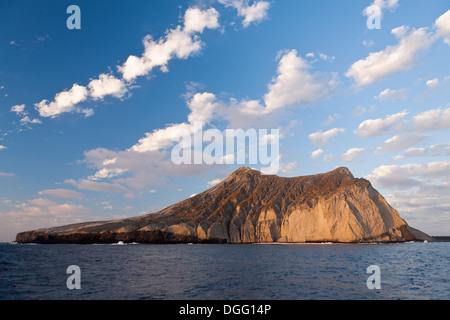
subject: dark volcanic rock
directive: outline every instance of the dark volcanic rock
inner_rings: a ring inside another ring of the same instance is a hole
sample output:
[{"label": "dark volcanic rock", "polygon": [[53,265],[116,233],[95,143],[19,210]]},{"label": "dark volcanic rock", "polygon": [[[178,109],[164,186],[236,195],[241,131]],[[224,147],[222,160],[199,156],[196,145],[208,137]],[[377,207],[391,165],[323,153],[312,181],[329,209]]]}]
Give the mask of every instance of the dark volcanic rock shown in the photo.
[{"label": "dark volcanic rock", "polygon": [[328,242],[356,243],[361,242],[394,242],[434,240],[425,234],[410,227],[372,186],[369,181],[362,179],[355,179],[348,169],[340,168],[325,174],[291,178],[283,178],[273,175],[264,175],[257,171],[247,168],[240,168],[225,180],[207,191],[173,205],[159,212],[139,217],[114,221],[83,223],[60,227],[23,232],[17,235],[16,243],[43,243],[47,244],[66,243],[80,244],[130,242],[147,243],[246,243],[279,242],[291,243]]}]

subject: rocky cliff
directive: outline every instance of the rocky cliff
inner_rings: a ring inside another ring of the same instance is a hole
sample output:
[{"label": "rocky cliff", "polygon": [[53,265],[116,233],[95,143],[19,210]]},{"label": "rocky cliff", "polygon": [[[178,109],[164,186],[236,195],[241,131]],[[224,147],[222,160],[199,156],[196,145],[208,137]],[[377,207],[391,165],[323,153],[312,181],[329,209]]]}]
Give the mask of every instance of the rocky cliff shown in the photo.
[{"label": "rocky cliff", "polygon": [[251,243],[271,242],[292,243],[325,242],[356,243],[361,242],[394,242],[434,240],[425,234],[410,227],[373,187],[369,181],[355,178],[347,168],[340,168],[325,174],[291,178],[284,178],[273,175],[264,175],[257,171],[247,168],[240,168],[225,180],[207,191],[173,205],[159,212],[140,217],[106,222],[84,223],[60,227],[23,232],[17,235],[16,243],[74,243],[79,244],[128,242],[151,243]]}]

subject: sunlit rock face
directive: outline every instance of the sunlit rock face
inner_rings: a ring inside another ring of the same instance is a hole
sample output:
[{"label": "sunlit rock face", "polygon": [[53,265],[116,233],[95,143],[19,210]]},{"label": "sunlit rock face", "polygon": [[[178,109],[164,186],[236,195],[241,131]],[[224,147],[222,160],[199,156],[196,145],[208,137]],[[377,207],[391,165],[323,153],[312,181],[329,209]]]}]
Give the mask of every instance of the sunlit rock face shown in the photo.
[{"label": "sunlit rock face", "polygon": [[159,212],[139,217],[114,221],[87,223],[24,232],[17,235],[16,243],[73,243],[80,244],[128,242],[151,243],[297,243],[332,242],[346,243],[377,242],[432,241],[431,237],[410,227],[373,187],[369,181],[362,179],[356,179],[347,168],[339,168],[329,173],[291,178],[284,178],[273,175],[264,175],[258,171],[247,168],[240,168],[225,180],[203,193],[175,204]]}]

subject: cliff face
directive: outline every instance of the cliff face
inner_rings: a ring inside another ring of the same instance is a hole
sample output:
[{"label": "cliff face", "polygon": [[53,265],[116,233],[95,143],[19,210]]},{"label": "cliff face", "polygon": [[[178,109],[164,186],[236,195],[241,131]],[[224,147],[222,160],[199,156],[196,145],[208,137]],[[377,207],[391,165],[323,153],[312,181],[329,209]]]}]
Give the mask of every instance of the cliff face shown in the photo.
[{"label": "cliff face", "polygon": [[85,223],[67,226],[23,232],[17,235],[16,243],[115,243],[119,241],[146,243],[247,243],[274,242],[295,243],[316,242],[339,242],[346,243],[369,242],[398,242],[424,240],[432,241],[432,238],[410,227],[374,188],[367,180],[355,179],[348,169],[340,168],[328,173],[302,177],[286,178],[270,175],[263,175],[259,172],[248,168],[240,168],[221,183],[196,196],[173,205],[159,212],[140,217],[106,222]]}]

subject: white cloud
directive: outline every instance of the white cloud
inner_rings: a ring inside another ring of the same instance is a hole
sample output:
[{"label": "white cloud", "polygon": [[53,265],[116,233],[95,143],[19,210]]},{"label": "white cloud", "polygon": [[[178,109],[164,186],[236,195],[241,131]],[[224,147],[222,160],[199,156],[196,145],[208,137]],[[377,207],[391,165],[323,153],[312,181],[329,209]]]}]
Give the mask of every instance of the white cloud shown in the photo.
[{"label": "white cloud", "polygon": [[323,60],[327,61],[331,61],[335,60],[335,57],[333,56],[329,56],[323,53],[319,53],[319,57]]},{"label": "white cloud", "polygon": [[128,90],[124,82],[112,75],[104,74],[100,74],[98,79],[93,80],[89,83],[88,87],[90,91],[89,92],[90,97],[96,100],[98,99],[102,99],[106,96],[112,95],[117,98],[121,98],[125,95]]},{"label": "white cloud", "polygon": [[221,181],[222,183],[222,179],[214,179],[216,180],[209,181],[208,184],[210,186],[214,186],[220,183]]},{"label": "white cloud", "polygon": [[[391,33],[396,36],[399,41],[397,45],[391,46],[387,46],[384,50],[370,53],[369,56],[354,63],[347,72],[346,76],[355,80],[357,86],[364,86],[383,79],[395,73],[408,70],[415,66],[420,55],[430,47],[432,43],[441,38],[448,44],[450,44],[450,9],[436,20],[432,32],[427,28],[412,29],[407,26],[403,26],[392,29]],[[395,9],[398,3],[398,0],[375,0],[372,5],[377,5],[382,9]],[[365,16],[370,14],[369,7],[364,10]]]},{"label": "white cloud", "polygon": [[295,162],[283,163],[282,162],[279,166],[279,169],[281,173],[286,174],[290,174],[294,171],[295,167],[296,169],[299,165],[300,164],[294,161]]},{"label": "white cloud", "polygon": [[0,150],[4,150],[8,148],[7,147],[3,145],[0,145]]},{"label": "white cloud", "polygon": [[376,154],[387,152],[398,152],[404,149],[418,144],[426,139],[428,137],[423,135],[414,133],[406,133],[401,135],[397,135],[387,140],[381,145],[376,149]]},{"label": "white cloud", "polygon": [[398,129],[399,123],[407,114],[406,112],[403,112],[387,116],[386,118],[372,119],[362,122],[356,130],[354,130],[355,133],[364,138],[375,137],[373,136],[378,136],[390,133],[393,131]]},{"label": "white cloud", "polygon": [[435,78],[435,79],[428,80],[426,83],[426,86],[429,88],[434,88],[438,86],[439,84],[439,79]]},{"label": "white cloud", "polygon": [[68,112],[72,112],[76,111],[75,106],[77,104],[84,101],[88,98],[88,91],[86,87],[75,84],[70,90],[61,92],[56,95],[53,102],[49,102],[46,100],[44,100],[39,103],[35,104],[37,110],[42,117],[54,117],[62,113]]},{"label": "white cloud", "polygon": [[134,56],[130,56],[123,65],[118,67],[119,70],[126,81],[134,81],[137,77],[149,74],[155,67],[159,67],[164,72],[168,72],[168,62],[174,58],[186,59],[193,54],[200,51],[202,48],[202,43],[199,37],[186,32],[179,25],[177,28],[169,31],[166,36],[158,41],[154,41],[150,36],[145,37],[143,42],[145,49],[145,51],[141,58]]},{"label": "white cloud", "polygon": [[206,10],[201,10],[197,8],[190,8],[185,11],[184,25],[167,31],[165,36],[155,42],[150,36],[146,36],[143,41],[145,50],[141,58],[130,55],[125,63],[117,68],[122,75],[123,79],[120,79],[111,74],[100,74],[97,79],[91,80],[87,87],[76,84],[69,90],[58,93],[55,96],[54,101],[43,100],[35,105],[41,117],[55,117],[63,113],[70,113],[74,112],[83,113],[87,118],[93,114],[93,109],[81,109],[76,107],[76,105],[89,99],[90,98],[95,100],[103,99],[107,96],[112,96],[116,98],[123,98],[129,89],[130,82],[134,81],[137,77],[149,74],[156,67],[160,67],[162,71],[167,72],[169,61],[174,58],[185,59],[202,49],[202,43],[196,33],[202,33],[205,28],[216,29],[220,26],[218,21],[219,13],[213,8]]},{"label": "white cloud", "polygon": [[407,97],[408,91],[407,89],[403,89],[395,90],[387,89],[383,91],[376,97],[374,97],[382,101],[400,99],[405,100]]},{"label": "white cloud", "polygon": [[9,237],[12,241],[17,233],[32,229],[53,227],[83,222],[96,218],[86,215],[91,211],[82,205],[70,203],[59,203],[45,199],[33,199],[16,206],[14,210],[4,212],[0,212],[0,218],[2,222],[0,225],[0,232],[3,237]]},{"label": "white cloud", "polygon": [[414,29],[410,30],[406,25],[398,28],[393,29],[392,32],[399,40],[399,44],[392,46],[388,46],[383,50],[377,52],[373,52],[367,57],[354,63],[347,72],[346,76],[355,80],[357,86],[364,86],[383,79],[392,74],[410,69],[417,63],[417,59],[421,53],[430,47],[434,40],[431,34],[427,32],[427,28]]},{"label": "white cloud", "polygon": [[320,147],[321,146],[328,144],[329,140],[333,137],[339,135],[344,135],[346,131],[345,129],[341,128],[335,128],[324,132],[321,130],[317,132],[313,133],[308,136],[312,144],[314,144]]},{"label": "white cloud", "polygon": [[91,180],[97,181],[98,180],[106,179],[110,179],[120,175],[128,171],[127,169],[115,168],[111,169],[107,168],[103,168],[95,173],[93,176],[89,176],[88,179]]},{"label": "white cloud", "polygon": [[[234,98],[227,102],[218,100],[214,94],[206,92],[198,93],[191,91],[187,96],[187,106],[190,111],[186,122],[169,124],[164,128],[154,130],[148,133],[136,143],[126,150],[120,151],[115,151],[99,148],[85,152],[85,159],[81,161],[97,171],[86,179],[76,181],[72,179],[65,182],[73,185],[82,190],[88,190],[122,192],[130,194],[131,190],[142,190],[165,183],[167,174],[173,176],[199,174],[214,168],[214,166],[199,165],[195,166],[182,165],[176,166],[170,159],[170,148],[177,142],[172,138],[193,134],[203,128],[196,126],[196,121],[202,121],[204,125],[210,125],[215,120],[226,120],[228,128],[240,128],[244,129],[256,123],[259,128],[265,123],[276,119],[280,112],[272,113],[271,111],[278,110],[286,105],[281,104],[277,105],[278,109],[270,109],[257,100],[243,100],[239,102]],[[305,98],[287,90],[281,90],[282,85],[286,85],[292,90],[303,90],[304,83],[300,82],[295,86],[290,83],[289,79],[296,79],[299,72],[294,61],[304,62],[297,55],[295,50],[286,52],[280,59],[278,76],[269,87],[269,94],[276,92],[296,96],[295,100],[283,98],[284,103]],[[283,173],[289,173],[297,164],[293,162],[279,165]],[[115,176],[115,169],[127,170],[128,173],[126,177]],[[310,75],[302,79],[316,81],[319,77],[303,70],[299,70]],[[111,179],[111,183],[101,182],[100,179]],[[234,127],[238,121],[242,126]],[[316,93],[321,96],[324,92]],[[326,94],[331,90],[325,90]],[[234,156],[234,154],[224,156]],[[276,89],[272,86],[277,85]]]},{"label": "white cloud", "polygon": [[117,162],[117,158],[113,158],[111,159],[105,159],[103,162],[103,166],[106,166],[111,164],[115,164]]},{"label": "white cloud", "polygon": [[316,159],[320,157],[324,152],[324,150],[323,149],[319,149],[315,151],[314,150],[311,154],[311,158],[313,159]]},{"label": "white cloud", "polygon": [[150,133],[146,133],[146,137],[139,140],[137,144],[130,148],[130,150],[140,153],[151,152],[158,151],[162,149],[165,149],[173,145],[172,137],[179,136],[183,136],[184,132],[189,132],[193,133],[193,125],[186,123],[179,124],[175,124],[167,127],[163,129],[157,129]]},{"label": "white cloud", "polygon": [[434,162],[422,164],[388,165],[390,166],[384,165],[373,170],[373,173],[367,176],[368,180],[387,188],[392,188],[409,189],[420,185],[423,183],[429,183],[432,181],[448,180],[450,176],[450,161],[445,161],[441,162]]},{"label": "white cloud", "polygon": [[371,14],[371,12],[370,8],[375,5],[379,7],[382,10],[388,9],[389,10],[392,12],[398,7],[398,4],[399,0],[374,0],[372,4],[368,7],[364,9],[363,14],[363,15],[368,16],[372,15]]},{"label": "white cloud", "polygon": [[25,104],[20,104],[22,105],[16,105],[11,107],[10,111],[13,112],[14,112],[18,115],[22,115],[21,116],[29,114],[25,111]]},{"label": "white cloud", "polygon": [[354,149],[350,149],[343,154],[340,159],[343,162],[351,162],[355,159],[360,156],[364,153],[364,149],[362,148],[352,148]]},{"label": "white cloud", "polygon": [[206,10],[201,10],[198,8],[190,8],[186,10],[184,20],[184,31],[188,33],[199,32],[197,33],[202,33],[205,28],[212,29],[216,29],[220,27],[218,19],[220,14],[213,8]]},{"label": "white cloud", "polygon": [[437,28],[437,32],[438,36],[443,37],[445,43],[450,44],[450,10],[448,10],[448,11],[437,19],[435,23],[435,27]]},{"label": "white cloud", "polygon": [[432,146],[421,148],[411,148],[405,151],[404,155],[400,156],[396,156],[393,160],[393,161],[397,161],[407,159],[405,158],[422,157],[433,157],[446,156],[450,156],[450,143],[444,143],[442,144],[432,145]]},{"label": "white cloud", "polygon": [[310,66],[306,61],[299,56],[296,50],[292,50],[283,55],[279,62],[278,70],[278,75],[269,86],[269,91],[264,97],[265,104],[269,112],[285,106],[296,104],[303,104],[323,98],[329,95],[336,86],[336,74],[327,74],[327,75],[316,73],[313,74],[309,72]]},{"label": "white cloud", "polygon": [[422,113],[414,117],[411,122],[412,126],[415,130],[426,131],[430,131],[445,130],[450,128],[450,108],[443,109],[439,108],[440,109],[429,110]]},{"label": "white cloud", "polygon": [[250,0],[218,0],[219,2],[227,7],[232,7],[236,9],[238,13],[238,15],[244,18],[242,23],[244,27],[248,27],[251,23],[259,23],[267,17],[269,8],[270,8],[270,3],[267,1],[256,1],[251,5],[249,5]]},{"label": "white cloud", "polygon": [[450,221],[449,211],[450,213],[450,199],[447,194],[450,194],[450,185],[447,181],[443,183],[439,183],[423,184],[411,190],[396,190],[394,193],[386,195],[386,200],[401,213],[402,217],[407,220],[409,225],[416,227],[425,232],[431,235],[444,235],[448,233],[448,224]]},{"label": "white cloud", "polygon": [[160,67],[162,71],[167,71],[169,61],[174,58],[185,59],[202,49],[202,43],[199,37],[194,33],[199,32],[203,32],[205,28],[215,29],[219,27],[218,16],[218,12],[213,8],[203,11],[197,8],[190,8],[185,12],[184,27],[179,26],[168,31],[165,37],[160,38],[158,41],[154,41],[150,36],[145,37],[143,41],[145,49],[142,57],[130,56],[123,65],[118,67],[123,76],[126,81],[132,81],[141,76],[146,75],[152,71],[155,67]]},{"label": "white cloud", "polygon": [[188,117],[188,121],[192,124],[197,121],[201,121],[204,123],[210,122],[219,105],[216,101],[216,97],[214,94],[205,92],[205,93],[196,93],[188,103],[188,107],[191,111]]},{"label": "white cloud", "polygon": [[42,121],[38,119],[32,119],[27,116],[26,116],[21,119],[20,118],[20,123],[21,125],[32,124],[42,124]]}]

